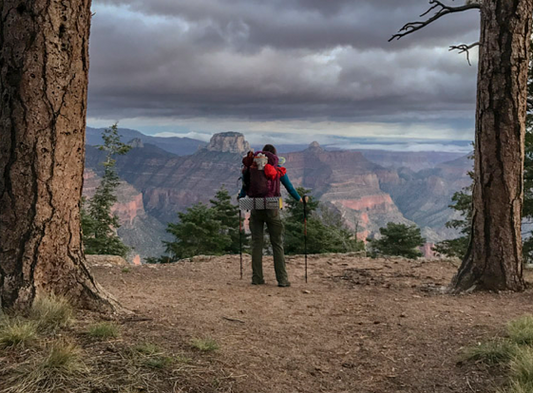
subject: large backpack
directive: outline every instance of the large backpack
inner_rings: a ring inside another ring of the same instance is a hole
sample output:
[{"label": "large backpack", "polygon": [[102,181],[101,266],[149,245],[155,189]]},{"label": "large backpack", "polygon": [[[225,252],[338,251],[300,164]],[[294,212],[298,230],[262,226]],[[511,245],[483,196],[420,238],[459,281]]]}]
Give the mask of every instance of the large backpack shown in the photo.
[{"label": "large backpack", "polygon": [[260,169],[257,164],[257,159],[263,155],[267,157],[269,164],[276,168],[277,168],[279,160],[277,156],[269,152],[264,152],[260,151],[255,153],[251,152],[243,159],[243,187],[248,197],[253,198],[268,198],[281,196],[280,187],[280,178],[279,173],[273,181],[267,177],[264,170]]}]

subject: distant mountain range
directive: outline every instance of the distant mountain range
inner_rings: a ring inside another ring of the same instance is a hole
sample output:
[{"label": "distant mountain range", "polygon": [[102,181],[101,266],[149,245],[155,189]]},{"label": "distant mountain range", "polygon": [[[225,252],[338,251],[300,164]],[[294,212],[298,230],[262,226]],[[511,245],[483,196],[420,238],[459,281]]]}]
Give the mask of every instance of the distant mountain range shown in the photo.
[{"label": "distant mountain range", "polygon": [[[204,147],[208,144],[196,139],[176,137],[155,137],[146,135],[138,131],[124,128],[120,128],[119,131],[122,142],[126,143],[134,139],[139,139],[144,143],[153,145],[158,147],[161,149],[179,156],[183,156],[193,154],[200,148]],[[102,140],[101,135],[104,129],[100,129],[87,127],[86,136],[86,144],[89,145],[94,146],[102,144]]]},{"label": "distant mountain range", "polygon": [[[454,232],[443,225],[455,214],[448,208],[453,193],[471,183],[466,173],[472,168],[472,162],[466,156],[455,153],[378,151],[374,150],[356,151],[326,150],[316,142],[299,151],[284,154],[289,175],[295,185],[312,189],[312,194],[342,214],[347,224],[353,228],[358,227],[360,239],[366,239],[389,221],[418,224],[430,243],[454,236]],[[137,131],[120,129],[125,141],[134,139],[132,151],[117,159],[117,169],[124,182],[119,193],[119,204],[114,208],[124,224],[119,233],[135,250],[138,259],[161,254],[161,239],[167,239],[164,229],[167,223],[177,219],[176,213],[198,202],[208,202],[223,184],[234,196],[240,188],[239,178],[242,156],[249,147],[242,134],[226,133],[214,135],[209,145],[193,139],[147,137]],[[103,152],[88,145],[86,160],[86,186],[84,192],[89,196],[94,191],[103,168],[100,163],[104,160]],[[100,131],[91,129],[88,144],[98,144]]]},{"label": "distant mountain range", "polygon": [[[391,140],[377,142],[375,138],[342,138],[343,143],[334,141],[329,144],[324,144],[323,148],[329,151],[349,150],[362,152],[369,160],[382,166],[396,168],[407,167],[415,171],[434,167],[439,164],[464,156],[465,153],[438,151],[416,151],[387,149],[390,147],[397,147],[399,142]],[[139,139],[144,143],[156,146],[163,150],[179,156],[191,155],[209,144],[201,140],[184,137],[162,137],[146,135],[138,131],[124,128],[120,128],[121,139],[125,144],[134,139]],[[280,143],[275,145],[279,154],[283,154],[305,150],[309,144]],[[86,144],[94,146],[102,143],[101,136],[103,129],[87,127]],[[449,141],[445,143],[441,141],[439,145],[450,145],[457,146],[463,149],[470,144],[466,141]],[[263,146],[257,144],[250,146],[256,151],[261,150]],[[369,147],[378,145],[382,147],[379,149]]]}]

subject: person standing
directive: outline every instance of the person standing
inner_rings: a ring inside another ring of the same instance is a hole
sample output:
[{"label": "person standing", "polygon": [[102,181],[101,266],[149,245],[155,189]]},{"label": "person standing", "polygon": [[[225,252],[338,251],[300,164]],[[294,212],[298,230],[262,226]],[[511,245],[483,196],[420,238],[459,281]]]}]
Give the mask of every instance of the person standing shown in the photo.
[{"label": "person standing", "polygon": [[[276,277],[279,287],[290,287],[290,283],[286,269],[283,242],[283,232],[284,228],[279,209],[268,209],[260,210],[252,209],[249,224],[251,233],[252,253],[252,285],[259,285],[265,284],[263,273],[262,259],[264,236],[264,228],[266,223],[272,247]],[[249,154],[243,161],[246,167],[252,167],[255,156],[266,157],[267,163],[246,180],[249,185],[242,188],[239,199],[247,195],[251,197],[281,197],[279,184],[281,183],[294,199],[302,202],[302,198],[291,183],[285,168],[279,165],[276,148],[272,145],[266,144],[261,152]],[[257,185],[265,181],[266,186]],[[255,180],[258,176],[260,180]]]}]

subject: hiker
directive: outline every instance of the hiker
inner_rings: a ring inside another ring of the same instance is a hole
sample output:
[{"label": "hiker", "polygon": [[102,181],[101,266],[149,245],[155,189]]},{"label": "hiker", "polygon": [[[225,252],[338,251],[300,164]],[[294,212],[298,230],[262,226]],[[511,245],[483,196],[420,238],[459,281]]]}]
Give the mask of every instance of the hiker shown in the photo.
[{"label": "hiker", "polygon": [[[238,197],[239,199],[247,196],[251,198],[264,199],[266,205],[266,198],[281,197],[280,188],[280,182],[295,200],[302,202],[302,198],[290,182],[286,169],[279,165],[276,148],[272,145],[266,144],[261,152],[255,153],[251,152],[242,160],[245,168],[243,179],[243,187]],[[278,208],[267,209],[265,205],[263,210],[252,209],[249,224],[252,237],[252,285],[261,285],[265,283],[263,276],[262,261],[262,256],[264,236],[264,226],[266,222],[273,251],[274,264],[277,282],[279,287],[289,287],[290,284],[286,270],[282,236],[284,231],[278,204]],[[254,167],[256,171],[251,175],[250,167]]]}]

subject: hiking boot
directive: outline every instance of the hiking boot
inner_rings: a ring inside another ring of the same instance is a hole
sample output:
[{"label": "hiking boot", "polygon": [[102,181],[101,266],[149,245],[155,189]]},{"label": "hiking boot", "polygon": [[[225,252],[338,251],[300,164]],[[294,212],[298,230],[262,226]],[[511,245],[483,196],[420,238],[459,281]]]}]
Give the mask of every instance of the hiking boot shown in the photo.
[{"label": "hiking boot", "polygon": [[252,283],[250,284],[255,285],[264,285],[265,283],[265,281],[263,280],[259,280],[261,281],[252,281]]},{"label": "hiking boot", "polygon": [[282,283],[278,283],[278,287],[290,287],[291,285],[291,283],[287,281],[288,282]]}]

